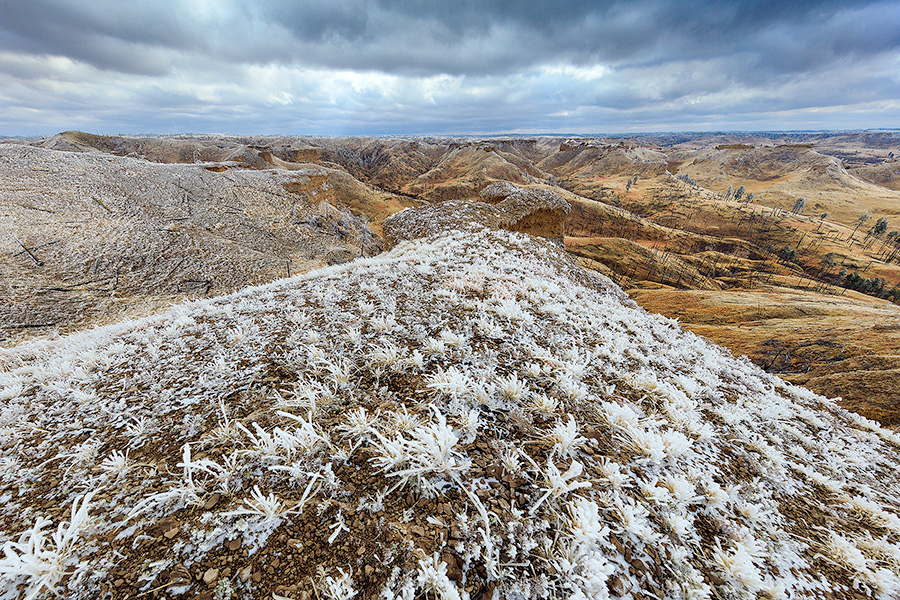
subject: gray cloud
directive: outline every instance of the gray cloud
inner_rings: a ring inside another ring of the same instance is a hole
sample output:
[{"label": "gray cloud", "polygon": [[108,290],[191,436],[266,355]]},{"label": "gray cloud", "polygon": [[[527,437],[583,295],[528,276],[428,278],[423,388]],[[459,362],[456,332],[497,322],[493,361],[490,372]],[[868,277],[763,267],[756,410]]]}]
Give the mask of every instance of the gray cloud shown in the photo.
[{"label": "gray cloud", "polygon": [[329,2],[273,0],[263,3],[218,2],[210,19],[199,19],[188,0],[124,3],[114,0],[75,3],[63,0],[0,0],[2,44],[8,50],[69,56],[101,68],[131,73],[159,74],[166,64],[145,58],[154,51],[189,51],[230,60],[383,71],[410,74],[504,74],[550,61],[620,65],[648,64],[731,54],[754,57],[755,67],[796,72],[843,57],[881,52],[900,47],[900,7],[894,2],[793,2],[745,0],[741,2],[644,0],[535,2],[528,0],[462,1],[450,3],[426,3],[415,0],[333,0]]},{"label": "gray cloud", "polygon": [[416,0],[247,1],[140,0],[136,1],[0,0],[0,134],[16,128],[66,128],[69,121],[120,123],[122,128],[217,128],[222,131],[293,125],[330,133],[417,130],[445,131],[603,127],[620,118],[648,124],[655,113],[658,123],[750,122],[802,117],[803,112],[830,106],[837,127],[842,106],[859,105],[852,119],[866,117],[891,126],[900,90],[900,5],[894,1],[640,0],[534,2],[530,0],[427,2]]}]

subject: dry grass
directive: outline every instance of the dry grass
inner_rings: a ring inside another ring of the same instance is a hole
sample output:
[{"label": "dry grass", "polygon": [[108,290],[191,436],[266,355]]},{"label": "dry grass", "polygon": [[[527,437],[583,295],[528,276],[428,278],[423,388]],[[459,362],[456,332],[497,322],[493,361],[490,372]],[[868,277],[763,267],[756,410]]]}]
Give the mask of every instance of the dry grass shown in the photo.
[{"label": "dry grass", "polygon": [[[898,362],[900,358],[900,314],[895,305],[853,292],[831,296],[778,287],[753,290],[731,290],[716,293],[689,290],[635,289],[629,293],[641,306],[679,320],[684,327],[732,350],[734,354],[748,356],[761,365],[789,380],[831,397],[841,396],[843,406],[891,426],[900,425],[900,415],[895,404]],[[840,294],[841,290],[831,289],[832,293]]]}]

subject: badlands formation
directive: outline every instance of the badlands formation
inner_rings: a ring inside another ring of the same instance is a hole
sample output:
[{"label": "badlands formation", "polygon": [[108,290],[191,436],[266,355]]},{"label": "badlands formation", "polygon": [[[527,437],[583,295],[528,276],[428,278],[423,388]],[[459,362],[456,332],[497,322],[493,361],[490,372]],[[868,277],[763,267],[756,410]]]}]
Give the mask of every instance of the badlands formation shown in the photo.
[{"label": "badlands formation", "polygon": [[402,211],[382,221],[387,251],[225,295],[181,304],[163,313],[58,337],[35,339],[0,351],[0,530],[5,541],[0,566],[4,597],[349,599],[354,598],[601,598],[896,598],[900,593],[900,435],[805,389],[791,385],[679,326],[678,322],[640,309],[611,279],[578,265],[557,239],[564,217],[578,212],[559,195],[499,185],[484,193],[484,202],[451,201]]},{"label": "badlands formation", "polygon": [[[892,427],[900,425],[895,390],[900,389],[900,238],[897,221],[900,210],[900,136],[895,131],[818,134],[667,134],[630,138],[333,138],[201,136],[147,137],[100,136],[70,131],[42,140],[8,140],[0,145],[0,344],[56,336],[157,312],[179,301],[217,295],[381,251],[381,221],[401,209],[448,200],[501,201],[492,190],[514,185],[536,194],[556,193],[572,206],[562,227],[565,247],[579,265],[609,277],[643,307],[676,319],[686,328],[751,359],[764,370],[837,400],[842,406]],[[533,225],[551,222],[539,213],[521,227],[542,235]]]}]

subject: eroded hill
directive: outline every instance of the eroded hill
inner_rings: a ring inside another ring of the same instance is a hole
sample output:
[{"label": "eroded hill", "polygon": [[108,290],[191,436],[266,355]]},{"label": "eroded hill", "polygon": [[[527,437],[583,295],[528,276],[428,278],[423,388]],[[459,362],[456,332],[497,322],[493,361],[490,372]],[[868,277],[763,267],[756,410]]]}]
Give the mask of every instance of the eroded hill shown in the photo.
[{"label": "eroded hill", "polygon": [[[900,320],[895,303],[900,296],[900,234],[896,234],[900,195],[891,185],[892,153],[900,151],[900,137],[894,131],[827,134],[678,134],[624,138],[380,138],[324,139],[281,136],[180,136],[169,138],[130,138],[67,132],[34,145],[77,151],[96,160],[111,153],[138,164],[163,163],[158,167],[209,173],[204,178],[302,179],[307,171],[326,175],[332,203],[368,220],[369,229],[379,235],[382,219],[406,206],[450,200],[479,201],[493,184],[557,194],[572,206],[565,219],[565,246],[581,265],[609,276],[646,306],[681,320],[682,324],[752,359],[756,364],[827,395],[843,397],[844,404],[888,425],[900,422],[894,403],[900,346],[895,331]],[[286,252],[277,252],[264,269],[233,269],[248,282],[268,280],[286,273]],[[359,243],[328,234],[326,226],[312,236],[324,235],[339,260],[358,253]],[[9,238],[7,260],[14,255],[16,274],[35,270],[36,264]],[[62,307],[73,292],[51,290],[47,298]],[[9,318],[32,314],[32,303],[18,303]],[[167,184],[157,188],[174,203],[181,192]],[[267,230],[257,217],[243,215],[250,226]],[[61,284],[36,281],[32,288],[62,288]],[[292,232],[288,246],[296,251],[301,243]],[[96,295],[90,300],[100,307],[110,302]],[[339,210],[319,205],[339,219]],[[300,188],[287,197],[309,195]],[[17,329],[17,340],[32,330]],[[295,269],[302,257],[290,256]],[[218,244],[215,254],[230,250]]]},{"label": "eroded hill", "polygon": [[396,210],[397,197],[371,189],[340,170],[310,164],[295,164],[292,169],[225,168],[222,163],[164,164],[81,149],[75,152],[42,149],[20,144],[0,144],[0,340],[13,340],[37,333],[67,331],[116,320],[127,314],[146,314],[184,297],[218,294],[381,250],[381,239],[370,229],[369,218],[379,219]]},{"label": "eroded hill", "polygon": [[0,571],[6,595],[127,598],[143,596],[274,598],[727,598],[894,598],[900,591],[900,436],[807,390],[794,387],[636,304],[608,279],[578,267],[557,243],[514,231],[534,210],[511,215],[498,205],[452,202],[403,212],[384,222],[393,250],[232,294],[185,304],[156,316],[0,351],[1,444],[0,533],[4,540]]}]

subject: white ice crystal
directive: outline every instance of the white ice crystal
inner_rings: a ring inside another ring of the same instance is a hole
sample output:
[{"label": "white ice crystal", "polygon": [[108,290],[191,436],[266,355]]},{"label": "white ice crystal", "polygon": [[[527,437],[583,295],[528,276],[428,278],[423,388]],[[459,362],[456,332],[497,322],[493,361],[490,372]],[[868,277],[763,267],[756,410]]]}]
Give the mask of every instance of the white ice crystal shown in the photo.
[{"label": "white ice crystal", "polygon": [[89,519],[90,503],[95,491],[76,498],[72,503],[69,522],[60,522],[55,532],[49,533],[44,529],[51,524],[50,520],[39,516],[32,527],[24,531],[16,542],[8,541],[3,546],[4,557],[0,562],[0,575],[15,583],[23,579],[27,586],[25,598],[29,600],[36,598],[44,592],[57,593],[56,584],[63,574],[76,549],[76,544]]},{"label": "white ice crystal", "polygon": [[545,439],[553,444],[552,448],[554,453],[562,457],[573,457],[577,451],[588,439],[578,435],[577,423],[570,413],[566,422],[557,421],[551,429],[545,436]]}]

